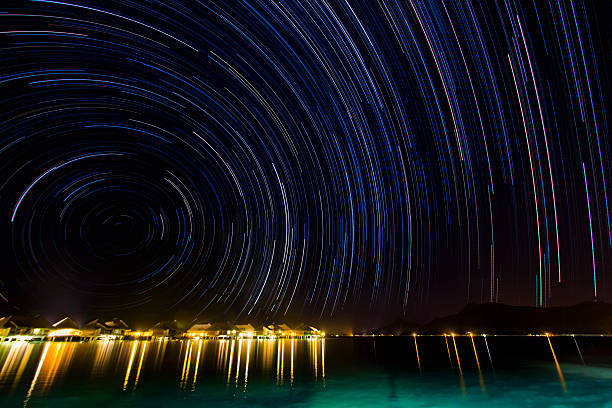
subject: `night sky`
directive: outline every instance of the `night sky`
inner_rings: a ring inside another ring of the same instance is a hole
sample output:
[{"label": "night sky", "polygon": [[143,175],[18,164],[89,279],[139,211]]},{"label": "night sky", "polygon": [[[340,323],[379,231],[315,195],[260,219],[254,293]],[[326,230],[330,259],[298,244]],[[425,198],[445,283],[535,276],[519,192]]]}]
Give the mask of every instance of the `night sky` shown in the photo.
[{"label": "night sky", "polygon": [[2,1],[0,8],[0,140],[0,303],[53,317],[68,313],[78,318],[114,315],[126,318],[184,316],[223,320],[266,320],[303,319],[374,324],[398,318],[421,320],[454,311],[468,302],[498,302],[549,307],[589,300],[612,301],[612,157],[609,125],[611,59],[610,1],[489,1],[355,0],[245,1],[171,0],[29,1]]}]

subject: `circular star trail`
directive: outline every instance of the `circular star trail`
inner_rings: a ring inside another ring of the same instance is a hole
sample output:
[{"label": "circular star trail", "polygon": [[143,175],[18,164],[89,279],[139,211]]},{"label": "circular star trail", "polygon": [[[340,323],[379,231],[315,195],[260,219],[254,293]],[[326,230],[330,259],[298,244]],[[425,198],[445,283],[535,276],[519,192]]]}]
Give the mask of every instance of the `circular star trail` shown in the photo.
[{"label": "circular star trail", "polygon": [[0,226],[4,264],[0,293],[14,304],[53,308],[50,291],[76,299],[93,312],[182,309],[264,319],[294,314],[317,317],[341,314],[436,312],[467,302],[497,301],[544,306],[581,300],[608,299],[611,287],[607,275],[612,261],[610,138],[608,125],[610,44],[604,17],[610,10],[604,2],[424,1],[411,0],[343,1],[72,1],[33,0],[1,3],[0,128]]}]

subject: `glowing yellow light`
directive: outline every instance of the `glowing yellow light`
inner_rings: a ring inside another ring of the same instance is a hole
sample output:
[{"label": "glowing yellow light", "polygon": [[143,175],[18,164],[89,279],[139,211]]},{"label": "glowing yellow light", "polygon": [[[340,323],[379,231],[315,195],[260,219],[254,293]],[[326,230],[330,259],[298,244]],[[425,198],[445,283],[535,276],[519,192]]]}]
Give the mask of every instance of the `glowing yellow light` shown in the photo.
[{"label": "glowing yellow light", "polygon": [[104,341],[112,340],[116,340],[117,338],[117,336],[111,335],[102,335],[97,338]]},{"label": "glowing yellow light", "polygon": [[136,340],[133,344],[128,364],[126,371],[126,374],[124,379],[123,390],[126,390],[131,370],[133,364],[134,358],[138,344]]},{"label": "glowing yellow light", "polygon": [[232,371],[232,364],[234,352],[235,344],[235,340],[232,340],[231,342],[231,346],[229,360],[227,378],[227,384],[229,385],[231,375]]},{"label": "glowing yellow light", "polygon": [[321,359],[322,373],[322,377],[325,382],[325,339],[322,339],[321,342]]},{"label": "glowing yellow light", "polygon": [[59,329],[61,330],[56,330],[48,334],[49,337],[54,337],[73,336],[77,336],[81,334],[81,331],[76,329]]},{"label": "glowing yellow light", "polygon": [[292,385],[293,385],[294,377],[294,344],[295,340],[293,338],[291,341],[290,368],[290,380]]},{"label": "glowing yellow light", "polygon": [[14,339],[18,342],[25,342],[30,341],[33,339],[32,336],[19,335],[11,337]]},{"label": "glowing yellow light", "polygon": [[202,346],[202,339],[198,340],[198,348],[196,362],[194,370],[193,382],[194,386],[196,383],[196,379],[198,372],[199,362],[200,358],[200,354]]},{"label": "glowing yellow light", "polygon": [[250,358],[250,354],[251,340],[248,340],[247,343],[246,361],[245,365],[245,369],[244,386],[246,392],[247,380],[248,382],[248,374]]},{"label": "glowing yellow light", "polygon": [[148,343],[149,342],[145,341],[142,347],[141,353],[135,378],[134,386],[134,390],[136,389],[138,382],[142,366],[143,361],[145,356],[145,351]]},{"label": "glowing yellow light", "polygon": [[47,343],[45,346],[36,371],[34,377],[32,381],[29,389],[27,393],[25,403],[27,404],[28,401],[36,384],[38,378],[46,358],[47,354],[48,351],[50,347],[50,343]]}]

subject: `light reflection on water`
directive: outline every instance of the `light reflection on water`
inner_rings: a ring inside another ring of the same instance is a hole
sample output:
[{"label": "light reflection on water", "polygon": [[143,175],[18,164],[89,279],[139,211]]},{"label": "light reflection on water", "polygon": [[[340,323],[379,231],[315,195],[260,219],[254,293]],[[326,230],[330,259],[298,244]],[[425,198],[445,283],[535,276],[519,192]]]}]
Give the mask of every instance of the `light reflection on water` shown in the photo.
[{"label": "light reflection on water", "polygon": [[[593,346],[580,353],[575,339],[551,338],[546,337],[518,340],[487,339],[480,337],[449,337],[427,338],[412,336],[402,339],[311,339],[228,339],[222,340],[200,339],[180,341],[104,341],[89,343],[35,343],[17,342],[0,344],[0,406],[42,407],[65,406],[190,406],[204,402],[212,406],[365,406],[514,406],[519,399],[527,406],[612,406],[612,390],[609,386],[612,371],[592,350],[607,353],[612,344]],[[518,364],[517,357],[532,353]],[[583,365],[584,360],[599,367]],[[580,339],[581,346],[588,340]]]},{"label": "light reflection on water", "polygon": [[183,390],[195,389],[199,372],[205,368],[207,372],[211,370],[224,377],[227,385],[231,383],[246,389],[251,371],[258,370],[260,375],[267,375],[275,366],[276,384],[282,384],[286,381],[293,385],[295,360],[299,354],[300,360],[308,359],[314,382],[325,378],[325,339],[298,340],[294,339],[281,339],[269,340],[247,339],[217,340],[198,339],[175,342],[165,340],[157,341],[101,341],[93,343],[72,343],[60,342],[34,343],[20,342],[0,344],[0,396],[6,393],[13,394],[19,385],[28,380],[24,375],[27,367],[35,365],[26,395],[26,404],[31,395],[43,396],[70,371],[72,362],[78,359],[78,371],[83,371],[84,366],[89,366],[89,376],[92,381],[105,377],[117,376],[121,372],[123,391],[136,390],[144,367],[151,372],[158,372],[162,370],[168,347],[178,348],[179,388]]}]

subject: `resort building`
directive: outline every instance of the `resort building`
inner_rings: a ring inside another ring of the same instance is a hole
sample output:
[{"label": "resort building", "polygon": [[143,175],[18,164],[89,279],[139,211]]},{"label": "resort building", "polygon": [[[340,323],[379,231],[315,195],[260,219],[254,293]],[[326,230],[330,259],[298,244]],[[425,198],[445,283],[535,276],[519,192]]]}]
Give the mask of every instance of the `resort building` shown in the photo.
[{"label": "resort building", "polygon": [[47,334],[51,329],[51,324],[39,314],[31,316],[10,316],[0,319],[0,332],[3,341],[24,340],[43,340]]},{"label": "resort building", "polygon": [[185,331],[183,326],[175,320],[170,321],[161,321],[157,323],[152,327],[148,331],[152,337],[161,338],[166,337],[171,338],[175,338],[179,337],[183,335]]},{"label": "resort building", "polygon": [[130,333],[130,328],[123,320],[116,318],[111,319],[113,320],[105,321],[104,324],[110,331],[110,335],[118,338],[122,338]]},{"label": "resort building", "polygon": [[0,339],[1,339],[8,336],[10,332],[10,327],[8,324],[10,317],[3,317],[1,318],[0,319]]},{"label": "resort building", "polygon": [[270,324],[263,326],[261,330],[258,334],[258,337],[265,338],[273,338],[277,337],[282,338],[304,338],[321,337],[326,334],[313,326],[302,323],[294,328],[292,328],[286,324]]},{"label": "resort building", "polygon": [[292,331],[296,337],[307,338],[324,336],[323,332],[313,326],[307,325],[303,323],[294,328]]},{"label": "resort building", "polygon": [[208,332],[209,328],[213,325],[210,323],[197,323],[193,325],[188,329],[187,334],[190,337],[208,337]]},{"label": "resort building", "polygon": [[69,317],[65,317],[52,325],[52,329],[46,336],[52,339],[57,340],[55,339],[71,341],[76,338],[76,339],[80,339],[81,331],[77,323],[70,318]]},{"label": "resort building", "polygon": [[130,328],[123,320],[116,318],[106,321],[98,318],[84,324],[81,329],[81,337],[88,340],[101,339],[121,339],[130,334]]},{"label": "resort building", "polygon": [[214,323],[209,327],[207,332],[209,337],[230,338],[228,337],[236,336],[238,332],[235,325],[229,322],[220,322],[218,323]]},{"label": "resort building", "polygon": [[81,334],[83,338],[91,339],[95,339],[102,335],[110,335],[112,330],[104,325],[101,319],[95,319],[91,321],[84,324],[81,329]]},{"label": "resort building", "polygon": [[294,328],[284,323],[273,323],[257,328],[251,324],[234,324],[228,321],[212,323],[195,323],[187,330],[176,320],[160,321],[146,331],[132,331],[123,320],[116,318],[109,320],[95,319],[86,323],[81,327],[69,316],[51,324],[39,315],[34,316],[11,316],[0,318],[0,341],[12,341],[16,340],[35,341],[76,341],[147,339],[215,338],[222,339],[256,339],[299,338],[306,339],[322,337],[326,335],[315,327],[302,323]]},{"label": "resort building", "polygon": [[274,324],[269,324],[262,327],[262,336],[266,338],[279,337],[290,337],[293,332],[295,334],[289,325],[285,324],[280,324],[272,323]]},{"label": "resort building", "polygon": [[255,327],[254,327],[250,324],[242,324],[240,325],[235,325],[235,329],[237,332],[238,337],[251,338],[255,337],[257,333]]}]

